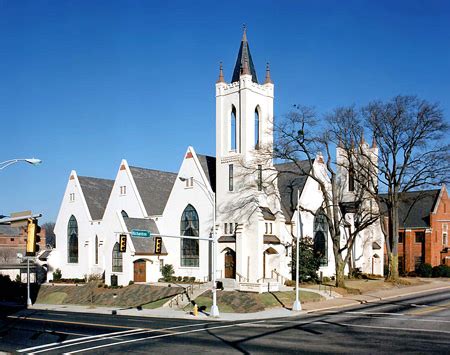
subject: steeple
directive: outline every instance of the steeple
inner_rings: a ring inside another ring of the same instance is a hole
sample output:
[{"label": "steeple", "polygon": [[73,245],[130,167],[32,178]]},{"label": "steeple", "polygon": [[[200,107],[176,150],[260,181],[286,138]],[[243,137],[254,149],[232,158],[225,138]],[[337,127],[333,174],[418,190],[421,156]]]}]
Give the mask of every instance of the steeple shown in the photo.
[{"label": "steeple", "polygon": [[220,64],[219,78],[217,82],[218,83],[223,83],[225,82],[223,74],[223,66],[221,61]]},{"label": "steeple", "polygon": [[266,75],[264,84],[273,83],[271,79],[270,72],[270,67],[268,62],[266,65]]},{"label": "steeple", "polygon": [[245,70],[248,71],[248,74],[252,75],[252,82],[258,83],[256,72],[254,66],[251,55],[247,39],[246,31],[246,27],[244,26],[242,39],[241,42],[236,62],[233,73],[231,82],[239,82],[241,73]]}]

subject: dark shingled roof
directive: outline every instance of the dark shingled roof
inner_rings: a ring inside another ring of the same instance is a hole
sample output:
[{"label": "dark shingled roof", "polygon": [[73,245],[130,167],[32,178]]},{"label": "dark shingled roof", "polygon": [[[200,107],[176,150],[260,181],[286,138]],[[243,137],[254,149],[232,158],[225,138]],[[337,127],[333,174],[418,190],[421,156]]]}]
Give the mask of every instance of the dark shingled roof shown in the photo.
[{"label": "dark shingled roof", "polygon": [[263,217],[265,220],[269,220],[273,221],[277,219],[276,218],[272,211],[267,207],[260,207],[260,209],[263,215]]},{"label": "dark shingled roof", "polygon": [[215,192],[216,184],[216,159],[215,157],[197,154],[197,156],[204,172],[211,186],[213,191]]},{"label": "dark shingled roof", "polygon": [[287,222],[290,222],[293,214],[297,206],[297,189],[299,189],[301,194],[305,185],[308,176],[301,173],[301,171],[309,171],[311,168],[310,164],[308,160],[304,160],[296,163],[291,162],[287,163],[277,164],[273,165],[278,172],[278,188],[280,193],[282,210]]},{"label": "dark shingled roof", "polygon": [[[435,190],[413,191],[402,194],[399,209],[399,228],[403,229],[406,228],[426,228],[430,227],[430,215],[432,212],[437,201],[440,192],[440,188]],[[386,193],[380,196],[387,197]],[[382,206],[382,210],[386,210],[386,208]]]},{"label": "dark shingled roof", "polygon": [[13,236],[21,236],[22,234],[22,232],[20,228],[18,227],[12,227],[9,225],[0,225],[0,235]]},{"label": "dark shingled roof", "polygon": [[94,220],[98,220],[102,219],[114,182],[113,180],[102,179],[82,176],[77,176],[85,199],[92,218]]},{"label": "dark shingled roof", "polygon": [[250,72],[252,76],[252,82],[258,83],[257,77],[254,65],[252,59],[245,30],[243,36],[240,46],[239,51],[234,69],[231,82],[239,82],[240,78],[241,70],[244,66],[245,61],[247,61]]},{"label": "dark shingled roof", "polygon": [[[134,218],[130,218],[127,217],[123,218],[127,228],[128,232],[132,233],[132,230],[144,230],[149,231],[153,234],[159,234],[159,230],[154,220],[150,219]],[[154,255],[155,247],[155,236],[145,237],[131,237],[130,238],[133,244],[136,254],[145,255]],[[162,242],[161,253],[160,255],[167,255],[167,251],[165,247],[164,242]]]},{"label": "dark shingled roof", "polygon": [[147,212],[148,216],[157,215],[162,215],[174,183],[178,174],[173,173],[130,166],[130,170]]},{"label": "dark shingled roof", "polygon": [[137,230],[144,230],[149,231],[153,234],[159,234],[159,230],[154,220],[152,219],[135,218],[123,217],[124,221],[129,232],[134,229]]}]

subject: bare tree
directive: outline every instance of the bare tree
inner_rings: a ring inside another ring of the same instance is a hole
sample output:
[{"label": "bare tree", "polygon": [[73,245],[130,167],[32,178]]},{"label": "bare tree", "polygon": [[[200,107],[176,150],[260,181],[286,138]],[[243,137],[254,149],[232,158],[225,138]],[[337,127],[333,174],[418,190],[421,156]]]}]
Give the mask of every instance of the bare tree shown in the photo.
[{"label": "bare tree", "polygon": [[[345,287],[344,274],[345,266],[348,262],[357,236],[365,229],[379,220],[376,211],[369,207],[368,201],[370,197],[363,188],[357,187],[349,195],[343,186],[342,175],[342,169],[351,170],[355,163],[359,149],[355,148],[353,136],[356,132],[345,128],[347,124],[356,118],[353,108],[336,110],[322,120],[318,120],[313,109],[303,106],[294,106],[294,110],[289,113],[283,121],[274,126],[275,139],[273,147],[260,147],[256,153],[257,158],[251,166],[247,166],[247,171],[254,175],[256,164],[263,166],[271,166],[271,164],[263,164],[264,160],[268,161],[274,158],[289,163],[290,168],[281,171],[271,168],[265,175],[263,190],[267,190],[269,194],[277,190],[272,187],[281,174],[307,177],[317,182],[322,195],[323,201],[320,211],[326,218],[335,261],[336,279],[336,286]],[[375,177],[372,170],[367,169],[356,179],[362,181],[366,178],[366,185],[373,185]],[[353,228],[348,228],[344,216],[350,213],[354,219]],[[340,153],[344,158],[337,164],[334,153],[338,143],[340,147]],[[304,211],[316,215],[317,211],[311,210],[303,206],[299,207]],[[354,174],[360,174],[360,170],[354,169]],[[316,159],[318,164],[314,164]]]},{"label": "bare tree", "polygon": [[404,193],[413,190],[418,190],[447,182],[450,170],[449,146],[443,139],[448,132],[449,126],[445,121],[442,109],[435,103],[431,103],[413,96],[398,96],[386,102],[376,101],[366,106],[363,110],[365,125],[373,134],[379,151],[378,160],[379,177],[378,182],[381,191],[387,192],[383,194],[373,194],[380,204],[385,208],[387,217],[387,225],[381,224],[386,237],[386,243],[389,265],[388,279],[394,280],[398,279],[398,241],[399,219],[399,204],[404,198]]},{"label": "bare tree", "polygon": [[55,225],[55,223],[53,222],[47,222],[42,225],[43,230],[44,228],[45,230],[45,245],[54,248],[56,247],[56,239],[54,231]]}]

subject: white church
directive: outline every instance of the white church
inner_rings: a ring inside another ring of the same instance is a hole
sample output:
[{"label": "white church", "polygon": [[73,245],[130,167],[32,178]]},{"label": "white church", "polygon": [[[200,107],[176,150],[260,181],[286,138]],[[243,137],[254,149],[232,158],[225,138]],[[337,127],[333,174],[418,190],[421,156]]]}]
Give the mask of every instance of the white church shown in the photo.
[{"label": "white church", "polygon": [[[179,171],[175,173],[131,166],[125,159],[119,163],[115,180],[81,176],[74,170],[70,173],[55,226],[56,246],[48,258],[48,279],[53,279],[52,272],[60,268],[63,278],[82,278],[86,275],[105,273],[106,283],[111,283],[112,276],[121,285],[127,285],[131,282],[156,282],[162,277],[161,268],[167,264],[173,265],[176,276],[188,276],[200,281],[210,281],[214,271],[217,279],[231,279],[236,284],[274,282],[292,278],[292,246],[296,239],[298,222],[297,205],[297,191],[301,191],[299,205],[310,211],[319,211],[324,201],[317,183],[310,178],[293,174],[281,174],[272,184],[272,193],[266,193],[270,171],[284,172],[291,169],[290,164],[258,163],[258,149],[273,145],[273,120],[274,85],[267,67],[265,81],[259,84],[244,30],[236,63],[230,83],[226,82],[221,68],[216,86],[216,157],[199,154],[189,146],[181,160]],[[301,211],[303,235],[312,237],[323,255],[320,271],[326,276],[334,276],[334,258],[325,220],[321,215]],[[382,274],[384,242],[379,233],[368,231],[368,235],[360,236],[355,246],[355,266],[367,273]],[[126,251],[121,253],[119,243],[121,235],[126,235]],[[321,159],[315,159],[312,169],[323,170]],[[157,237],[163,237],[160,251],[154,246]],[[213,271],[213,250],[216,250],[217,269]],[[217,240],[216,249],[211,244],[215,234]],[[248,173],[248,166],[254,166],[254,173]],[[178,236],[192,237],[183,239]]]}]

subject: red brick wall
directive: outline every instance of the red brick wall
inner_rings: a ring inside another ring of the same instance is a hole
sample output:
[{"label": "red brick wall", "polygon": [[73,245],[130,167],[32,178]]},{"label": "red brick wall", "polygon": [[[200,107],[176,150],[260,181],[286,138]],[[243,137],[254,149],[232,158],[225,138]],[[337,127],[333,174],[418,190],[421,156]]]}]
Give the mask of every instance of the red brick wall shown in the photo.
[{"label": "red brick wall", "polygon": [[[443,225],[447,223],[447,234],[450,233],[450,200],[447,191],[443,187],[441,198],[435,212],[430,214],[430,229],[413,229],[399,230],[405,234],[403,242],[399,244],[399,260],[403,260],[405,272],[413,272],[415,269],[416,257],[422,257],[423,262],[436,266],[445,263],[450,264],[450,258],[445,259],[445,256],[450,256],[450,251],[443,253],[443,249],[450,246],[448,243],[446,247],[443,244]],[[424,243],[415,243],[415,232],[425,232]],[[387,263],[387,255],[385,259]],[[450,237],[448,234],[448,241]],[[403,268],[399,265],[401,270]]]},{"label": "red brick wall", "polygon": [[443,189],[441,198],[436,213],[432,213],[430,217],[431,226],[432,232],[432,244],[429,251],[432,259],[431,265],[435,266],[445,262],[444,261],[441,256],[441,252],[445,247],[449,247],[450,245],[443,245],[443,227],[445,223],[447,226],[447,234],[449,233],[450,227],[450,202],[448,194],[446,190],[447,189]]}]

